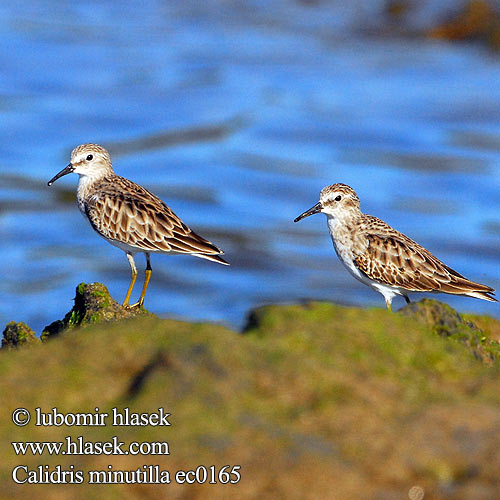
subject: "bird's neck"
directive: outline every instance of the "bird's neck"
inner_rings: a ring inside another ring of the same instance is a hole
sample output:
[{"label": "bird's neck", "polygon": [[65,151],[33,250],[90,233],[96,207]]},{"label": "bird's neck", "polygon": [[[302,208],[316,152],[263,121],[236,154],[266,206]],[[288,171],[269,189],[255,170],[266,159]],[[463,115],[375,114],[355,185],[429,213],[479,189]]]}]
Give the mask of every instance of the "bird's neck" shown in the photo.
[{"label": "bird's neck", "polygon": [[97,199],[99,198],[99,183],[105,178],[110,177],[105,175],[96,176],[92,176],[81,174],[79,174],[79,179],[77,191],[77,201],[79,209],[82,214],[86,215],[86,207],[93,197]]},{"label": "bird's neck", "polygon": [[94,176],[85,174],[79,174],[79,178],[77,192],[77,196],[79,201],[84,200],[91,196],[95,189],[95,185],[101,181],[106,175],[98,175]]},{"label": "bird's neck", "polygon": [[354,240],[357,234],[356,227],[359,219],[354,215],[348,216],[344,216],[340,218],[329,214],[327,214],[327,222],[332,241],[338,254],[344,257],[344,253],[349,249],[353,248]]},{"label": "bird's neck", "polygon": [[336,215],[326,214],[328,226],[333,239],[342,237],[345,233],[349,233],[356,224],[358,220],[357,214],[344,214],[340,217]]}]

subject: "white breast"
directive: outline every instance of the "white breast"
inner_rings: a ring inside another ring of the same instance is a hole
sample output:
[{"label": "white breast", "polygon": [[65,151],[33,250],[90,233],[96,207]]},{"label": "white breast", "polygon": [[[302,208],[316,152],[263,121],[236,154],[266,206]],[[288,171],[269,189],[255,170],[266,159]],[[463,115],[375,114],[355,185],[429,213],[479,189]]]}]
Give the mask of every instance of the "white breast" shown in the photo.
[{"label": "white breast", "polygon": [[90,187],[94,180],[88,176],[80,174],[79,177],[77,192],[77,196],[78,206],[82,214],[86,216],[85,211],[85,206],[84,201],[88,196]]},{"label": "white breast", "polygon": [[352,240],[347,231],[343,231],[338,220],[331,216],[327,215],[327,222],[334,247],[339,258],[342,263],[353,277],[382,294],[390,302],[395,295],[404,295],[405,291],[402,289],[379,283],[370,279],[355,266],[354,259],[354,255],[352,251]]}]

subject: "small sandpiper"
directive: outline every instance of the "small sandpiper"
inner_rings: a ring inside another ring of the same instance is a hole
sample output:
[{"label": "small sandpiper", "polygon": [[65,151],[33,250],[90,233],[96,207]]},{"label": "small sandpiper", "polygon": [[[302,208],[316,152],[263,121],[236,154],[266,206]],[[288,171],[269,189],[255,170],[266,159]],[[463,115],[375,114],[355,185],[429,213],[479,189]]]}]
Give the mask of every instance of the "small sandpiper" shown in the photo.
[{"label": "small sandpiper", "polygon": [[[71,152],[71,162],[48,182],[49,187],[62,176],[76,172],[79,176],[77,195],[79,209],[88,220],[95,231],[111,244],[125,251],[131,268],[132,278],[123,305],[125,307],[142,307],[152,271],[149,253],[186,254],[228,265],[222,257],[223,251],[209,241],[196,234],[159,198],[141,186],[114,173],[108,151],[97,144],[84,144],[77,147]],[[146,259],[145,281],[139,300],[136,304],[128,305],[137,276],[134,255],[139,252],[144,252]]]},{"label": "small sandpiper", "polygon": [[493,288],[469,280],[443,263],[422,246],[376,217],[364,214],[360,209],[360,201],[354,190],[347,185],[339,183],[325,187],[321,192],[320,200],[317,204],[296,218],[295,222],[316,213],[324,213],[327,217],[328,228],[338,257],[350,273],[357,279],[382,294],[389,310],[394,297],[399,294],[409,303],[408,292],[442,292],[455,295],[463,295],[498,302],[491,294],[495,292]]}]

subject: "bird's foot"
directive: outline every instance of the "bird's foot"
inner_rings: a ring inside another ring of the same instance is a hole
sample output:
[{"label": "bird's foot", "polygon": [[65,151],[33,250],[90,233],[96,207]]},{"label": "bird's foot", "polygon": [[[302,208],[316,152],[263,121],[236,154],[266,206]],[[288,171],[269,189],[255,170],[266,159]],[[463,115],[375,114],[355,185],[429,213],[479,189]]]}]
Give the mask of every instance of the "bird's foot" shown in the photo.
[{"label": "bird's foot", "polygon": [[144,309],[144,301],[140,301],[133,304],[131,305],[127,303],[128,304],[122,304],[122,307],[126,309],[126,310],[139,309]]}]

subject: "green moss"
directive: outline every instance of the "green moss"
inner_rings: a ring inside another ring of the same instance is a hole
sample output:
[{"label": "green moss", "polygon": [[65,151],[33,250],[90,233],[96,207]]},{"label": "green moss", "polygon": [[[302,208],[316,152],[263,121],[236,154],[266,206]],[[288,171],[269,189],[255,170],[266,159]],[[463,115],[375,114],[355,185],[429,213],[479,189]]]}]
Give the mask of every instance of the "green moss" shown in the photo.
[{"label": "green moss", "polygon": [[76,310],[72,310],[70,316],[68,320],[68,325],[79,325],[81,322],[80,311]]},{"label": "green moss", "polygon": [[91,315],[89,319],[89,322],[94,323],[96,323],[100,321],[100,314],[96,312]]},{"label": "green moss", "polygon": [[2,349],[10,349],[19,347],[25,345],[31,345],[39,343],[39,339],[36,337],[34,332],[25,323],[21,322],[17,323],[13,321],[7,324],[3,332],[2,345]]},{"label": "green moss", "polygon": [[76,287],[76,294],[74,300],[74,306],[65,316],[62,320],[55,321],[43,329],[41,340],[46,340],[51,337],[58,335],[62,332],[71,330],[77,327],[82,327],[89,324],[135,317],[139,314],[150,314],[144,309],[140,309],[136,308],[131,310],[124,308],[111,297],[108,290],[105,285],[98,283],[89,284],[81,283]]},{"label": "green moss", "polygon": [[500,345],[497,341],[488,338],[483,330],[475,324],[474,319],[478,320],[482,324],[491,329],[500,332],[500,322],[492,318],[473,316],[461,316],[449,306],[438,301],[429,299],[425,299],[417,303],[412,303],[401,310],[401,314],[413,317],[427,326],[431,328],[434,333],[443,337],[447,337],[450,341],[464,344],[472,352],[474,356],[486,363],[498,363],[500,359]]},{"label": "green moss", "polygon": [[[478,490],[490,499],[496,497],[498,468],[491,451],[499,448],[498,419],[500,370],[497,362],[474,354],[494,338],[497,324],[491,320],[465,318],[434,301],[419,303],[395,315],[381,309],[348,308],[326,303],[263,307],[254,311],[243,336],[219,325],[163,320],[144,314],[109,321],[112,311],[98,306],[106,299],[94,285],[86,285],[78,290],[73,313],[58,325],[67,329],[70,318],[80,326],[40,349],[21,350],[14,356],[0,356],[0,441],[7,449],[12,441],[54,441],[54,428],[29,426],[17,428],[10,422],[12,408],[57,408],[65,412],[129,407],[131,411],[156,411],[161,406],[172,414],[172,429],[120,427],[120,442],[168,440],[172,453],[169,457],[155,456],[155,464],[171,471],[196,467],[201,464],[240,464],[246,477],[229,492],[239,498],[331,498],[333,469],[336,495],[341,498],[407,497],[410,485],[423,485],[427,497],[442,497],[444,487],[453,489],[455,497],[473,500]],[[109,462],[117,469],[135,470],[144,458],[121,456],[102,461],[101,457],[45,456],[44,465],[104,470]],[[108,485],[97,493],[93,485],[81,484],[78,493],[87,498],[136,498],[138,485]],[[104,441],[117,434],[116,427],[86,427],[85,440]],[[226,495],[227,486],[207,485],[196,489],[195,497],[202,499]],[[50,498],[59,492],[60,485],[29,485],[35,498]],[[7,457],[0,467],[1,476],[8,479],[19,457]],[[147,497],[163,496],[166,488],[148,484]],[[5,498],[16,497],[15,483],[5,480]],[[22,463],[36,469],[40,457],[25,455]],[[81,428],[69,428],[64,431],[75,438],[82,433]]]}]

